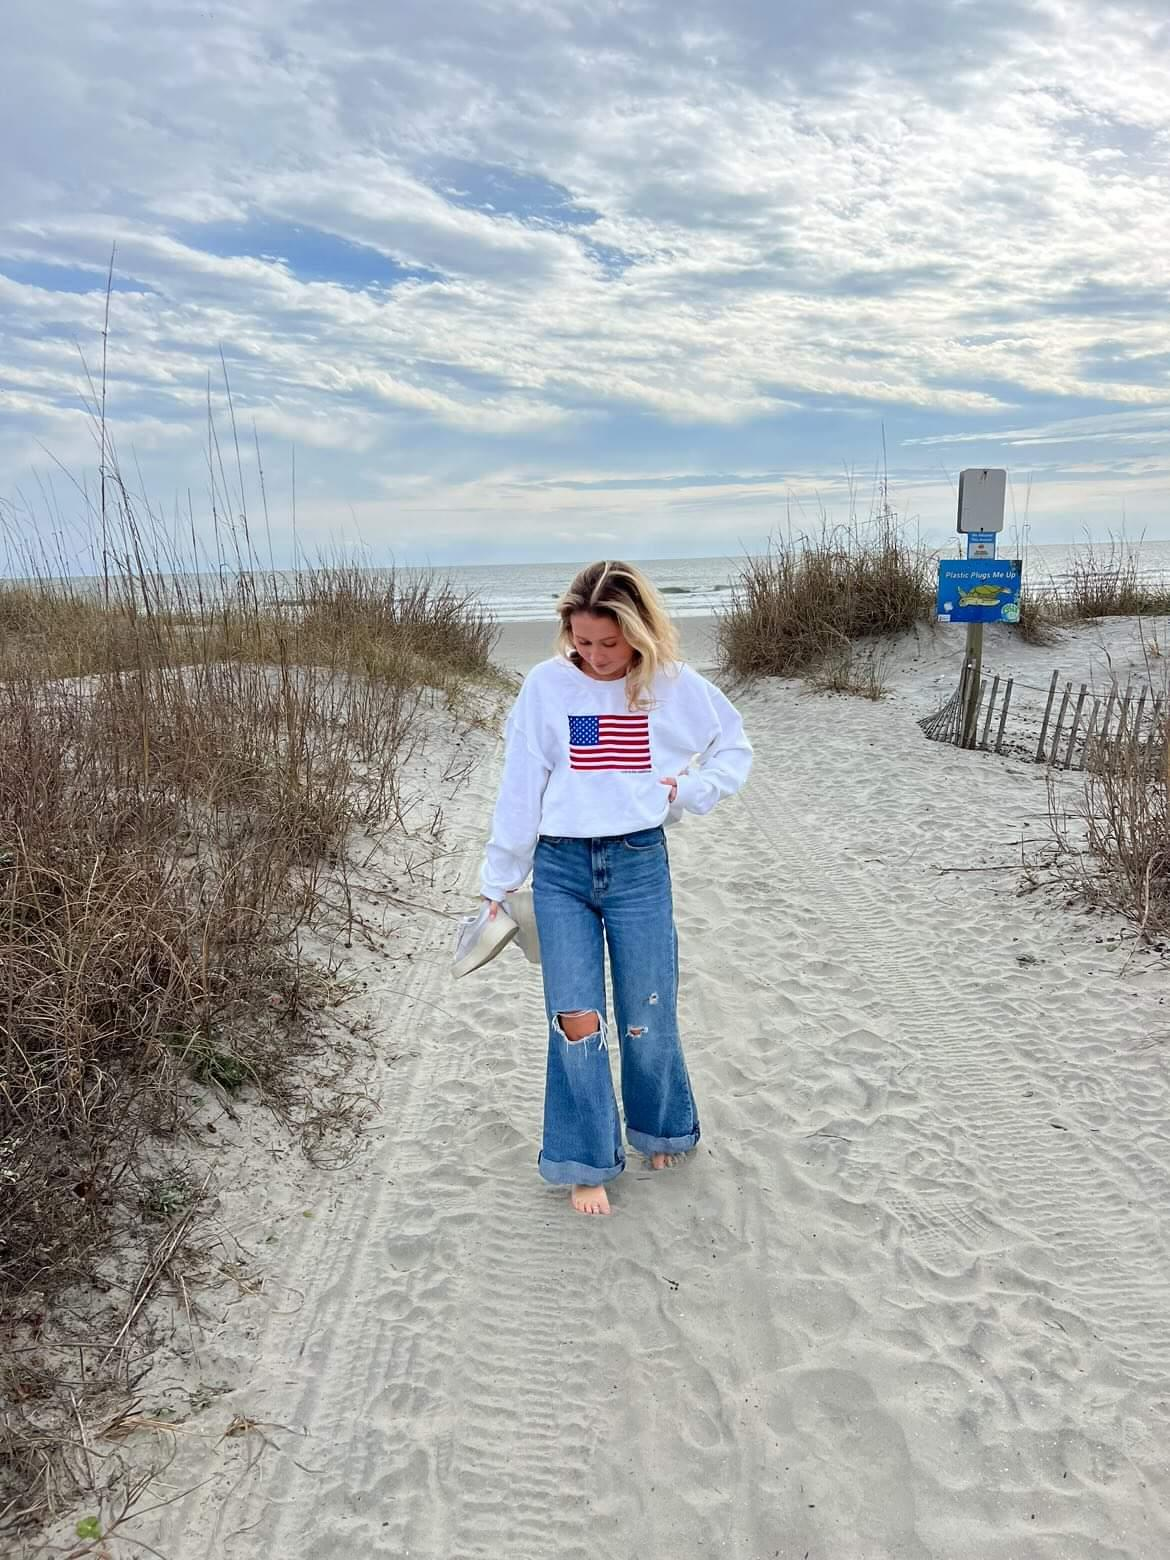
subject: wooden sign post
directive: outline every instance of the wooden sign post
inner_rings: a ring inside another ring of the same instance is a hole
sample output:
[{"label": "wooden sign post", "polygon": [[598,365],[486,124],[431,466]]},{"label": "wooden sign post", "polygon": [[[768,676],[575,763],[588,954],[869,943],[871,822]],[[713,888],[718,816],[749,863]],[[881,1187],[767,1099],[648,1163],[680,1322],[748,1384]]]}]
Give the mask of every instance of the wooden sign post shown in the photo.
[{"label": "wooden sign post", "polygon": [[[972,468],[961,471],[959,479],[957,532],[967,537],[967,559],[995,560],[998,533],[1003,530],[1006,498],[1006,469]],[[983,622],[968,622],[967,629],[963,682],[963,704],[960,745],[967,749],[975,746],[982,673],[984,626]]]}]

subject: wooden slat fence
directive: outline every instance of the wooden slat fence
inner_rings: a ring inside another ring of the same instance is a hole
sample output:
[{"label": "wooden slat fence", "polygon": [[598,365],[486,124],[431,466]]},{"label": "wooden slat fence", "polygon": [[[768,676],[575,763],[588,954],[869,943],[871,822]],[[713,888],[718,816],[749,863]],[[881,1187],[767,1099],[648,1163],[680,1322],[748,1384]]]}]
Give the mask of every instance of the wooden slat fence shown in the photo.
[{"label": "wooden slat fence", "polygon": [[[1161,763],[1166,749],[1167,702],[1147,685],[1128,684],[1123,688],[1114,680],[1105,694],[1092,691],[1087,683],[1063,682],[1057,669],[1045,689],[999,677],[980,680],[973,748],[1022,758],[1064,769],[1095,768],[1103,749],[1128,744],[1146,753],[1152,763]],[[928,738],[962,746],[962,717],[967,671],[952,697],[935,713],[918,721]]]}]

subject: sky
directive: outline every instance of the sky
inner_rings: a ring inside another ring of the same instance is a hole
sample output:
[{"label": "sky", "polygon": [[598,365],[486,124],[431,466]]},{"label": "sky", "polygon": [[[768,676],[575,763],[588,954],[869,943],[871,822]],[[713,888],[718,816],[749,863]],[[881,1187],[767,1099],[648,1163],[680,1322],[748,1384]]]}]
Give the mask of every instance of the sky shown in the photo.
[{"label": "sky", "polygon": [[70,552],[92,538],[99,455],[92,410],[101,375],[107,271],[113,254],[105,392],[108,422],[127,490],[165,526],[209,532],[244,508],[259,529],[264,499],[277,562],[339,548],[412,564],[722,554],[872,512],[880,474],[909,528],[929,541],[953,535],[958,471],[994,465],[1009,469],[1008,523],[1038,542],[1170,533],[1170,0],[890,0],[858,6],[845,0],[262,0],[6,0],[0,100],[0,531]]}]

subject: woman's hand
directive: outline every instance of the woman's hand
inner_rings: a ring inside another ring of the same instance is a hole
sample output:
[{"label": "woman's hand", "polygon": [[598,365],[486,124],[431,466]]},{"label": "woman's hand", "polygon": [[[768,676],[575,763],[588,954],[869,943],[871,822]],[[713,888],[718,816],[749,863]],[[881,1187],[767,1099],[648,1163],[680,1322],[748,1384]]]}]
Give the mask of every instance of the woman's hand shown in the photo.
[{"label": "woman's hand", "polygon": [[660,783],[670,787],[669,803],[672,804],[676,801],[678,789],[677,777],[666,777],[660,779]]},{"label": "woman's hand", "polygon": [[[491,901],[489,899],[490,908],[488,920],[493,922],[503,902]],[[514,893],[519,890],[514,889],[506,892]],[[483,899],[485,896],[481,896]]]}]

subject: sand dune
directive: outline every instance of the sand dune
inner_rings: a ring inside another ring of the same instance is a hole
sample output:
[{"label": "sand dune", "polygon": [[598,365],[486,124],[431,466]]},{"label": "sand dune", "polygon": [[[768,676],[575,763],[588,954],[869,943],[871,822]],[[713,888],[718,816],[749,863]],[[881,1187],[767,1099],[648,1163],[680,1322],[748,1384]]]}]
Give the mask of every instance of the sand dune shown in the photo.
[{"label": "sand dune", "polygon": [[[1118,947],[1114,922],[1077,913],[1054,894],[1019,896],[1021,844],[1044,834],[1044,776],[1032,766],[932,746],[914,724],[952,679],[956,641],[928,638],[892,664],[893,698],[880,705],[808,695],[777,682],[738,696],[759,756],[745,795],[671,833],[683,965],[682,1017],[705,1136],[683,1168],[652,1176],[633,1155],[609,1220],[580,1220],[535,1174],[545,1039],[538,975],[516,953],[455,986],[447,978],[448,922],[432,914],[395,923],[394,955],[355,948],[349,956],[381,1040],[379,1124],[353,1170],[305,1176],[270,1216],[283,1233],[267,1294],[234,1306],[203,1346],[234,1387],[188,1429],[159,1498],[202,1477],[210,1482],[133,1529],[173,1560],[409,1556],[416,1560],[692,1560],[1152,1560],[1170,1553],[1170,1101],[1162,966]],[[498,749],[451,804],[446,906],[471,890],[499,763]],[[275,1424],[268,1437],[218,1440],[232,1413]],[[1055,653],[1012,651],[1036,671],[1094,648],[1084,636]]]}]

